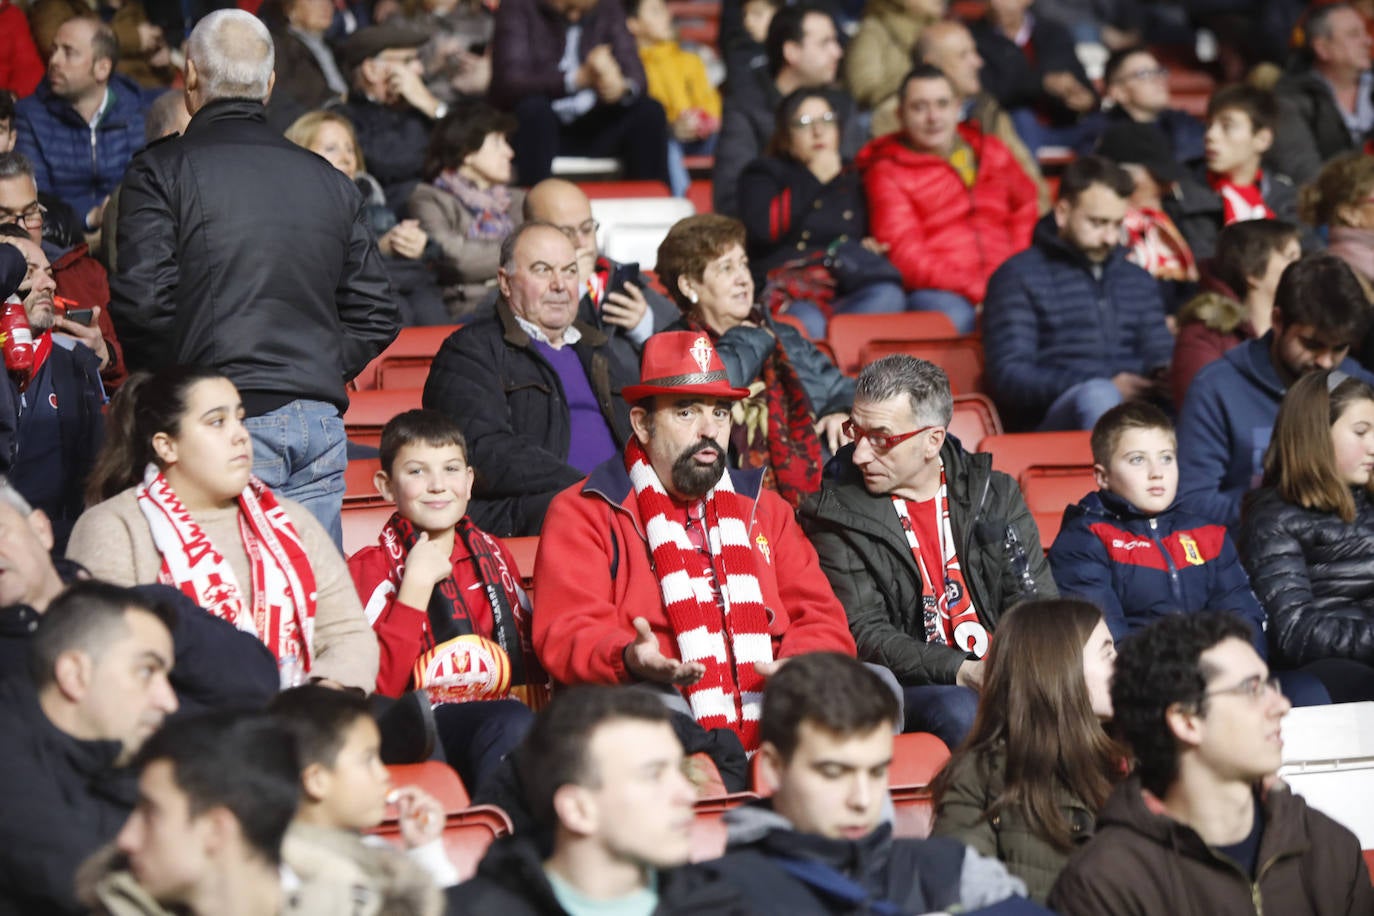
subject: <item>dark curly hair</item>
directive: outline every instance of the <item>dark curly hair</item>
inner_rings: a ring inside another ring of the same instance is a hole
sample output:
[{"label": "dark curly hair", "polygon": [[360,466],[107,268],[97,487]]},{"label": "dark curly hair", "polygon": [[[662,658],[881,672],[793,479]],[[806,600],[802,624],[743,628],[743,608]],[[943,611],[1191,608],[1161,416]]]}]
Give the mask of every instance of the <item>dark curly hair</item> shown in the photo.
[{"label": "dark curly hair", "polygon": [[1250,625],[1229,611],[1207,611],[1168,616],[1131,635],[1120,646],[1111,687],[1115,728],[1134,753],[1142,786],[1161,796],[1178,775],[1178,760],[1175,739],[1166,719],[1166,712],[1175,704],[1201,711],[1205,710],[1207,684],[1211,673],[1201,661],[1201,655],[1227,638],[1236,638],[1250,645],[1253,635]]},{"label": "dark curly hair", "polygon": [[446,169],[456,169],[462,165],[466,157],[480,149],[489,134],[496,133],[511,135],[519,125],[512,115],[497,110],[481,100],[464,100],[456,103],[434,127],[423,165],[422,174],[426,181],[432,181]]}]

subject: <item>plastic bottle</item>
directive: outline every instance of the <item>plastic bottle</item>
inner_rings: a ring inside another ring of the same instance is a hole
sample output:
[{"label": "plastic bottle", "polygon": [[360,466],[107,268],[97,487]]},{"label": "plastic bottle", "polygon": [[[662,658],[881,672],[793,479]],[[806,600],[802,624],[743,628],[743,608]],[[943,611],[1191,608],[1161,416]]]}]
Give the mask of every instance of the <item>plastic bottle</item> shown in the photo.
[{"label": "plastic bottle", "polygon": [[35,354],[35,347],[32,332],[22,302],[12,298],[5,302],[0,314],[0,338],[3,342],[3,356],[6,368],[13,374],[27,377],[32,371]]}]

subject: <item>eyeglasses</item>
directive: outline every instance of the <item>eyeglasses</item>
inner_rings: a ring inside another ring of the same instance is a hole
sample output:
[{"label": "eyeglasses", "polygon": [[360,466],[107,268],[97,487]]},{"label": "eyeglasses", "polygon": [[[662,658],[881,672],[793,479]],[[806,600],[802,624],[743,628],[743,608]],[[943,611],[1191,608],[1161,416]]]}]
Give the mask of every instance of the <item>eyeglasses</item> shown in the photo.
[{"label": "eyeglasses", "polygon": [[1268,689],[1282,696],[1282,689],[1279,679],[1274,676],[1265,677],[1256,675],[1246,679],[1234,687],[1208,691],[1203,694],[1203,698],[1227,694],[1232,694],[1244,697],[1254,701],[1260,700]]},{"label": "eyeglasses", "polygon": [[1169,74],[1169,70],[1165,67],[1160,66],[1153,68],[1144,68],[1127,73],[1119,75],[1118,80],[1123,81],[1150,80],[1166,80]]},{"label": "eyeglasses", "polygon": [[818,125],[827,127],[834,126],[838,119],[834,112],[827,112],[820,115],[805,115],[792,119],[789,123],[792,128],[802,130]]},{"label": "eyeglasses", "polygon": [[589,219],[576,226],[561,226],[557,227],[565,236],[575,243],[579,237],[594,236],[599,229],[600,223],[594,219]]},{"label": "eyeglasses", "polygon": [[36,202],[19,213],[0,210],[0,224],[13,223],[21,225],[27,228],[34,228],[42,225],[48,209],[40,203]]},{"label": "eyeglasses", "polygon": [[858,426],[852,418],[846,420],[841,427],[844,434],[856,442],[866,438],[874,449],[880,451],[886,451],[905,441],[930,430],[940,428],[938,425],[927,426],[907,433],[889,435],[876,433]]}]

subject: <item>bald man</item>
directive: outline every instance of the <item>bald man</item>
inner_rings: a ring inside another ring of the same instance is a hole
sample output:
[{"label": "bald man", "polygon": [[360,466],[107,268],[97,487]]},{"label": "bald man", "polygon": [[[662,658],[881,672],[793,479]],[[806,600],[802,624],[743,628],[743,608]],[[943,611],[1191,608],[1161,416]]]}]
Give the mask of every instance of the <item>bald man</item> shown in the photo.
[{"label": "bald man", "polygon": [[592,215],[590,201],[577,185],[563,179],[546,179],[530,189],[524,203],[524,219],[551,223],[562,231],[575,245],[581,277],[578,320],[596,327],[607,335],[612,350],[628,364],[637,366],[644,342],[652,335],[678,319],[679,313],[671,300],[649,288],[647,278],[640,273],[621,290],[608,290],[607,286],[618,263],[600,255],[598,247],[597,225]]}]

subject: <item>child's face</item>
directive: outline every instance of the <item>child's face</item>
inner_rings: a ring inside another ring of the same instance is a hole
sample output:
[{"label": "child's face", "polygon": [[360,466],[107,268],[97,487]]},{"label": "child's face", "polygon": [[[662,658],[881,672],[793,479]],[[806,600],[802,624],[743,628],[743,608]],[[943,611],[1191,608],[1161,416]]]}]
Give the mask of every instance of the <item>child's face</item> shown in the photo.
[{"label": "child's face", "polygon": [[1239,171],[1247,171],[1258,166],[1261,156],[1272,143],[1272,132],[1266,128],[1256,132],[1249,116],[1239,109],[1224,109],[1216,113],[1208,122],[1205,135],[1205,155],[1208,169],[1216,174],[1229,175]]},{"label": "child's face", "polygon": [[315,782],[317,801],[336,829],[358,831],[369,829],[380,823],[385,816],[386,800],[391,784],[390,775],[380,758],[380,732],[371,718],[360,718],[347,728],[345,739],[331,768],[321,766]]},{"label": "child's face", "polygon": [[389,473],[378,471],[375,483],[382,495],[395,503],[399,513],[422,531],[435,535],[451,531],[466,513],[473,482],[473,471],[466,461],[463,450],[455,445],[437,447],[415,442],[399,449]]},{"label": "child's face", "polygon": [[743,6],[743,24],[746,31],[754,41],[760,44],[765,43],[768,31],[775,9],[773,4],[764,0],[753,0]]},{"label": "child's face", "polygon": [[631,30],[639,40],[649,43],[668,41],[673,39],[673,24],[671,14],[663,0],[642,0],[637,14],[631,21],[634,25]]},{"label": "child's face", "polygon": [[1361,399],[1349,404],[1331,427],[1331,435],[1337,475],[1343,483],[1353,487],[1366,487],[1374,473],[1374,401]]},{"label": "child's face", "polygon": [[1117,495],[1148,515],[1156,515],[1174,502],[1178,483],[1178,471],[1176,461],[1176,440],[1172,433],[1159,428],[1125,430],[1120,436],[1109,466],[1094,465],[1098,486]]}]

